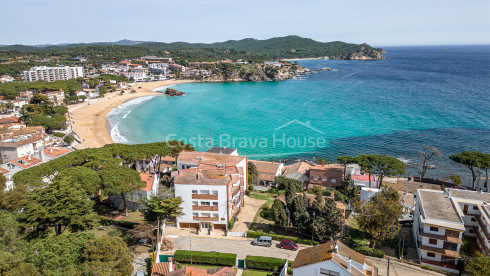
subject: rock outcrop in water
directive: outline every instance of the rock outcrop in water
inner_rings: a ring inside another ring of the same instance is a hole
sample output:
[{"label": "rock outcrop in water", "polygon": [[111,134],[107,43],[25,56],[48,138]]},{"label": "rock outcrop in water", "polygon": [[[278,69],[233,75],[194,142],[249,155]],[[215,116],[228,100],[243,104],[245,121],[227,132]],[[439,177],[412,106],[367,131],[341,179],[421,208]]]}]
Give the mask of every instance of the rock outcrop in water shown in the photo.
[{"label": "rock outcrop in water", "polygon": [[175,89],[169,88],[166,89],[164,94],[165,94],[172,97],[181,96],[183,96],[187,94],[184,92],[179,91]]},{"label": "rock outcrop in water", "polygon": [[297,65],[287,66],[277,66],[262,64],[254,64],[256,65],[243,68],[239,70],[234,70],[218,72],[202,81],[215,82],[220,82],[224,81],[235,82],[245,82],[250,81],[250,82],[273,81],[280,81],[290,79],[298,75],[304,75],[310,72],[310,70],[306,68]]}]

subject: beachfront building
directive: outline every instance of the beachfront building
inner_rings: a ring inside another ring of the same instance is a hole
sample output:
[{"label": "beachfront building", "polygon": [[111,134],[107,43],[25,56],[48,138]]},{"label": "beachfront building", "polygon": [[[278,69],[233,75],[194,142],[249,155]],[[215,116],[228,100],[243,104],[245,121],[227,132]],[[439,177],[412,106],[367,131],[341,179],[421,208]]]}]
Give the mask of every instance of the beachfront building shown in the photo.
[{"label": "beachfront building", "polygon": [[290,165],[286,166],[282,174],[283,176],[300,181],[302,183],[302,187],[306,187],[308,185],[309,181],[309,171],[312,166],[306,162],[297,162]]},{"label": "beachfront building", "polygon": [[269,186],[273,185],[276,176],[280,176],[282,173],[284,167],[284,163],[272,162],[254,160],[250,160],[250,162],[254,164],[256,168],[258,175],[258,180],[260,185]]},{"label": "beachfront building", "polygon": [[298,276],[309,275],[314,276],[333,275],[337,276],[366,275],[378,275],[378,268],[369,262],[365,256],[352,250],[339,241],[334,241],[332,242],[326,243],[300,250],[297,255],[291,267],[293,271],[293,276]]},{"label": "beachfront building", "polygon": [[247,157],[237,156],[225,154],[206,152],[192,152],[182,151],[177,158],[177,164],[178,172],[174,178],[174,182],[175,196],[180,196],[183,201],[182,205],[184,214],[177,219],[178,228],[196,228],[202,231],[212,231],[215,229],[227,230],[228,221],[233,217],[235,217],[244,205],[244,193],[247,188]]},{"label": "beachfront building", "polygon": [[41,66],[37,66],[30,68],[32,69],[23,72],[24,81],[28,82],[41,81],[45,81],[52,82],[58,80],[67,80],[75,78],[84,77],[83,71],[83,67],[73,67],[65,66],[53,67]]},{"label": "beachfront building", "polygon": [[463,239],[470,239],[475,241],[481,251],[490,254],[490,193],[452,189],[446,189],[443,191],[438,191],[423,189],[417,191],[415,212],[413,226],[413,233],[418,253],[419,260],[422,265],[427,265],[439,269],[453,273],[459,273],[457,264],[461,256],[459,252],[463,243]]},{"label": "beachfront building", "polygon": [[210,153],[227,154],[227,155],[238,156],[238,154],[237,149],[222,147],[212,147],[206,152]]},{"label": "beachfront building", "polygon": [[165,75],[167,74],[167,70],[169,66],[169,64],[167,63],[149,63],[148,66],[149,71],[153,73],[161,74]]},{"label": "beachfront building", "polygon": [[322,161],[322,165],[315,165],[310,168],[309,179],[309,188],[313,188],[315,186],[320,186],[321,188],[332,187],[337,187],[342,185],[344,165],[332,164],[325,165]]}]

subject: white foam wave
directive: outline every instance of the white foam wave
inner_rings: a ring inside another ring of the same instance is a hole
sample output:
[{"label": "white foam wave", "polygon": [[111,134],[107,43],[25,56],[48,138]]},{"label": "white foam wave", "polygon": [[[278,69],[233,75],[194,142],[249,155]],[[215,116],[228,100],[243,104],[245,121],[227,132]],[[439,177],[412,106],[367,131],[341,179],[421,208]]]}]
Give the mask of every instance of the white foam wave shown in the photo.
[{"label": "white foam wave", "polygon": [[134,99],[122,104],[116,108],[110,111],[107,116],[107,119],[111,127],[110,135],[114,142],[119,143],[129,143],[128,139],[121,134],[120,128],[120,124],[132,111],[135,107],[155,97],[156,96],[147,96]]}]

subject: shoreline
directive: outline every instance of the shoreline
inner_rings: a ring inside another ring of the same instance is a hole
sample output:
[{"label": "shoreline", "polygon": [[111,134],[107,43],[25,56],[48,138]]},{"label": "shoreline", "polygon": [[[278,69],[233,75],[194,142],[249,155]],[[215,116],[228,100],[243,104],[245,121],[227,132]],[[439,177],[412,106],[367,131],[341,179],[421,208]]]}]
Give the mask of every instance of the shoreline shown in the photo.
[{"label": "shoreline", "polygon": [[146,96],[151,96],[164,95],[160,92],[156,92],[157,89],[183,83],[195,82],[191,80],[166,80],[154,82],[138,83],[132,87],[137,93],[132,93],[126,92],[122,95],[116,94],[118,92],[108,93],[102,98],[68,107],[71,118],[71,126],[74,133],[80,138],[81,143],[75,146],[76,149],[93,148],[97,148],[114,142],[111,136],[111,125],[106,116],[114,109],[125,103],[134,99]]}]

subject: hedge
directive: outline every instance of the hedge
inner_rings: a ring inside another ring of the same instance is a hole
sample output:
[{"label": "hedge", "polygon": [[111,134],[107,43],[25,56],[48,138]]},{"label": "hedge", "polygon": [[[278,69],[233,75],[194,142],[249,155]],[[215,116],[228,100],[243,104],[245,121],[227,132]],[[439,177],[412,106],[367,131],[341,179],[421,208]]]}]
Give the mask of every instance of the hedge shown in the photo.
[{"label": "hedge", "polygon": [[249,268],[260,269],[270,271],[277,271],[285,265],[286,259],[280,259],[271,257],[253,256],[246,256],[246,267]]},{"label": "hedge", "polygon": [[192,257],[192,263],[196,263],[216,265],[231,266],[235,266],[236,262],[236,254],[224,253],[213,252],[195,251],[181,250],[177,250],[174,254],[174,260],[177,262],[181,262],[190,263]]},{"label": "hedge", "polygon": [[381,250],[368,247],[369,246],[364,246],[360,247],[354,248],[356,249],[354,250],[362,254],[369,256],[381,258],[384,258],[385,252]]},{"label": "hedge", "polygon": [[262,232],[263,231],[253,231],[249,230],[248,232],[247,230],[247,237],[252,238],[257,238],[261,236],[269,236],[274,240],[280,241],[284,239],[293,241],[294,243],[312,245],[320,244],[316,241],[312,241],[308,239],[302,239],[297,237],[280,235]]},{"label": "hedge", "polygon": [[231,231],[235,223],[235,217],[233,217],[229,220],[228,225],[228,230]]}]

